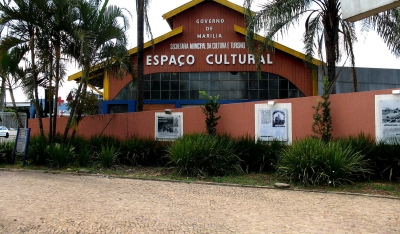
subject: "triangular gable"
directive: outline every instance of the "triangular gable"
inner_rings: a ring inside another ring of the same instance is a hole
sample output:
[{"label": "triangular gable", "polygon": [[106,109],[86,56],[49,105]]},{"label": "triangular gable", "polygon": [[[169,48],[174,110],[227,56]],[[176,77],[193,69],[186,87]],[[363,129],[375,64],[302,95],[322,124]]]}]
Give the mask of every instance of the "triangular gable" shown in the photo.
[{"label": "triangular gable", "polygon": [[[168,12],[163,15],[163,19],[167,20],[167,21],[170,26],[172,30],[173,28],[173,23],[172,18],[177,15],[189,9],[190,8],[195,6],[201,3],[207,1],[205,0],[193,0],[173,10]],[[243,14],[246,14],[246,9],[241,6],[238,5],[233,3],[226,0],[212,0],[224,6]]]}]

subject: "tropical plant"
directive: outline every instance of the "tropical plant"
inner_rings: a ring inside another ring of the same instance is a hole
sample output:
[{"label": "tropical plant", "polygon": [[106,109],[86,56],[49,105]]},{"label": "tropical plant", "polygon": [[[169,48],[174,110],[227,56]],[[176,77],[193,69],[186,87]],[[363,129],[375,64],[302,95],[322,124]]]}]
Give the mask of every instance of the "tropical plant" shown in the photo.
[{"label": "tropical plant", "polygon": [[263,141],[258,139],[256,140],[252,137],[246,135],[235,140],[236,149],[236,153],[241,160],[241,164],[243,169],[246,173],[253,172],[259,173],[260,172],[274,172],[276,167],[275,167],[278,156],[281,152],[281,151],[287,147],[284,143],[276,140],[272,141]]},{"label": "tropical plant", "polygon": [[191,176],[201,176],[226,175],[234,173],[243,173],[243,172],[240,166],[240,158],[236,155],[235,142],[230,137],[225,136],[198,134],[192,134],[190,135],[185,135],[181,138],[177,140],[167,148],[167,156],[171,161],[171,163],[177,167],[177,172],[179,175],[184,174]]},{"label": "tropical plant", "polygon": [[49,165],[53,167],[62,168],[68,165],[69,161],[70,158],[74,156],[74,148],[63,144],[55,143],[54,144],[48,145],[45,150],[45,152],[47,156]]},{"label": "tropical plant", "polygon": [[99,158],[102,166],[106,168],[109,168],[114,165],[116,161],[119,154],[120,154],[119,149],[112,145],[111,146],[107,144],[102,146],[100,151],[98,153]]},{"label": "tropical plant", "polygon": [[394,138],[387,141],[378,141],[376,148],[374,152],[374,156],[370,159],[373,166],[374,171],[376,172],[375,175],[377,179],[382,179],[392,181],[400,181],[400,140]]},{"label": "tropical plant", "polygon": [[9,51],[5,52],[0,58],[0,76],[4,81],[4,90],[7,83],[13,107],[13,113],[14,111],[16,121],[19,127],[24,127],[22,123],[21,118],[16,105],[14,93],[15,84],[16,84],[23,79],[24,73],[23,69],[19,67],[19,63],[20,63],[25,52],[20,50],[19,48],[14,48]]},{"label": "tropical plant", "polygon": [[329,84],[327,78],[324,78],[323,85],[324,92],[322,96],[320,97],[324,100],[318,100],[318,104],[317,106],[313,106],[313,109],[315,109],[315,113],[313,116],[313,121],[312,128],[313,132],[319,135],[324,142],[328,142],[331,140],[332,136],[332,121],[330,111],[330,101],[329,99],[330,97],[328,89],[329,89]]},{"label": "tropical plant", "polygon": [[380,13],[367,18],[362,21],[363,30],[367,31],[372,29],[375,30],[387,45],[389,49],[396,57],[400,57],[400,8],[395,8]]},{"label": "tropical plant", "polygon": [[317,53],[323,62],[324,53],[327,65],[322,67],[323,76],[328,76],[329,86],[329,93],[335,93],[335,84],[338,77],[336,73],[336,65],[344,52],[350,60],[353,73],[353,81],[354,91],[357,91],[357,81],[353,48],[353,44],[356,40],[355,28],[354,24],[343,20],[341,12],[341,5],[340,0],[327,0],[323,1],[315,0],[273,0],[261,5],[261,9],[254,13],[250,10],[253,0],[245,0],[244,4],[247,11],[247,31],[246,40],[248,45],[253,52],[257,52],[254,46],[254,34],[262,30],[266,33],[264,42],[258,44],[258,54],[264,50],[273,48],[273,39],[278,32],[284,34],[289,31],[290,27],[298,24],[302,16],[307,16],[305,23],[305,31],[303,39],[306,58],[306,62],[311,62]]},{"label": "tropical plant", "polygon": [[[64,133],[64,139],[66,139],[73,120],[76,126],[78,126],[83,113],[76,110],[79,105],[86,96],[89,78],[93,71],[96,64],[97,68],[103,68],[106,73],[117,69],[112,69],[116,61],[116,57],[120,58],[121,54],[125,55],[124,59],[119,62],[120,71],[117,73],[120,78],[122,75],[122,70],[127,67],[131,67],[131,62],[128,58],[128,52],[126,48],[126,30],[129,26],[127,17],[124,13],[123,9],[112,5],[108,6],[108,0],[103,3],[100,1],[80,1],[75,7],[77,18],[74,22],[74,40],[67,49],[68,53],[73,55],[82,69],[82,74],[79,85],[71,104],[73,107],[70,111],[70,115]],[[132,71],[131,68],[126,70]]]},{"label": "tropical plant", "polygon": [[6,141],[4,142],[0,142],[0,164],[5,163],[12,163],[12,160],[15,143],[14,141]]},{"label": "tropical plant", "polygon": [[355,152],[349,147],[344,148],[341,144],[336,143],[332,141],[327,143],[317,138],[306,138],[296,142],[288,148],[283,150],[277,161],[277,173],[279,177],[303,184],[304,185],[331,185],[336,186],[345,183],[353,183],[354,180],[358,180],[367,177],[371,172],[368,168],[368,162],[360,152]]},{"label": "tropical plant", "polygon": [[211,97],[213,96],[208,96],[206,92],[204,91],[199,91],[200,95],[208,99],[204,105],[205,106],[201,106],[203,112],[206,116],[205,120],[207,133],[210,135],[215,135],[216,133],[216,127],[221,116],[216,117],[215,114],[218,113],[220,105],[219,106],[218,100],[219,96]]},{"label": "tropical plant", "polygon": [[39,135],[41,136],[34,136],[30,137],[28,153],[27,154],[27,159],[35,165],[45,165],[47,161],[47,154],[45,154],[46,147],[48,146],[48,139],[44,136]]},{"label": "tropical plant", "polygon": [[24,88],[30,92],[26,92],[31,100],[34,100],[33,103],[36,109],[36,114],[39,124],[39,130],[41,135],[44,136],[42,120],[42,110],[39,103],[39,95],[38,90],[40,85],[42,85],[44,80],[39,78],[40,70],[36,58],[36,47],[38,38],[37,36],[40,32],[40,20],[45,14],[41,7],[43,6],[43,2],[32,0],[33,1],[18,0],[14,0],[12,5],[5,1],[0,3],[0,10],[1,14],[0,21],[0,26],[8,28],[8,33],[2,40],[0,46],[0,57],[1,57],[13,48],[18,48],[22,51],[26,52],[25,56],[27,57],[26,68],[26,81],[24,84]]},{"label": "tropical plant", "polygon": [[170,142],[155,141],[154,138],[143,138],[132,136],[127,139],[122,141],[121,144],[119,162],[126,165],[131,165],[136,166],[140,165],[145,166],[164,166],[167,164],[167,160],[164,156],[166,146]]}]

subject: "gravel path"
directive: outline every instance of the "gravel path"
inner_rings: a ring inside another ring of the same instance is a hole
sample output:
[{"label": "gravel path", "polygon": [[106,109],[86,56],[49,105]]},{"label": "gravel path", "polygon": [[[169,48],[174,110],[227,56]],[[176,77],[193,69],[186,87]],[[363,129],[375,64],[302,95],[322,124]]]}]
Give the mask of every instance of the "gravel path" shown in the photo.
[{"label": "gravel path", "polygon": [[400,200],[394,199],[326,193],[319,193],[272,189],[235,187],[214,185],[166,182],[130,179],[109,178],[101,176],[81,176],[69,174],[55,174],[36,171],[0,171],[0,233],[204,233],[400,233]]}]

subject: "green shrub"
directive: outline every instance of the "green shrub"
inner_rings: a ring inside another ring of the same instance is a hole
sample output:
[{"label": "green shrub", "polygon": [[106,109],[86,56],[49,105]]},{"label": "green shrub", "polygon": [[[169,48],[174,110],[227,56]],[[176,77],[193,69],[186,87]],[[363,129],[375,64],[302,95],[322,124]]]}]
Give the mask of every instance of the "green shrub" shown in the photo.
[{"label": "green shrub", "polygon": [[258,140],[254,140],[254,138],[247,135],[248,136],[243,137],[239,137],[236,141],[236,153],[241,160],[241,165],[243,170],[247,172],[271,172],[275,170],[275,166],[277,158],[279,154],[286,146],[282,142],[276,141],[270,141],[270,142]]},{"label": "green shrub", "polygon": [[169,143],[156,141],[155,142],[154,138],[140,138],[134,136],[122,142],[121,143],[121,150],[120,148],[121,153],[119,156],[119,162],[126,165],[131,165],[135,166],[139,165],[148,166],[165,166],[167,163],[166,157],[164,157],[165,151],[165,145]]},{"label": "green shrub", "polygon": [[339,143],[345,148],[350,146],[352,150],[356,152],[360,152],[365,156],[364,158],[369,160],[375,157],[375,153],[376,147],[375,138],[374,138],[370,135],[366,135],[363,133],[361,133],[356,136],[353,136],[343,137],[335,140]]},{"label": "green shrub", "polygon": [[8,164],[12,163],[12,160],[14,148],[15,142],[13,141],[8,141],[4,142],[1,142],[0,145],[0,164],[4,164],[8,163]]},{"label": "green shrub", "polygon": [[360,177],[363,177],[370,173],[368,169],[368,164],[363,155],[359,152],[355,152],[349,147],[344,147],[339,143],[332,142],[326,143],[319,139],[311,138],[307,138],[296,142],[290,147],[282,151],[277,163],[278,168],[277,172],[280,177],[286,178],[292,181],[299,182],[305,185],[331,185],[335,186],[344,183],[352,183],[352,181]]},{"label": "green shrub", "polygon": [[198,134],[194,134],[192,135],[186,135],[175,141],[172,145],[167,148],[167,154],[172,163],[176,165],[178,174],[185,174],[191,176],[198,176],[225,175],[233,173],[241,173],[243,172],[240,166],[240,160],[235,151],[235,142],[230,137],[225,136]]},{"label": "green shrub", "polygon": [[47,155],[49,166],[53,167],[62,168],[68,165],[69,161],[70,158],[73,157],[74,152],[74,148],[73,147],[69,147],[65,145],[57,143],[47,146],[45,152]]},{"label": "green shrub", "polygon": [[47,155],[45,152],[46,148],[48,145],[48,140],[46,137],[38,136],[32,136],[30,138],[27,155],[27,159],[33,163],[35,165],[45,165],[47,162]]},{"label": "green shrub", "polygon": [[76,154],[78,165],[82,167],[86,167],[90,164],[92,157],[93,152],[93,148],[92,147],[88,145],[83,145],[85,146],[80,146],[80,148],[78,149],[76,149]]},{"label": "green shrub", "polygon": [[94,136],[89,139],[89,145],[91,145],[95,151],[100,151],[103,146],[108,145],[112,145],[117,148],[121,148],[120,147],[121,140],[118,138],[114,136],[102,136],[96,137],[98,136]]},{"label": "green shrub", "polygon": [[98,152],[100,160],[101,163],[103,167],[108,168],[109,168],[114,165],[119,154],[120,154],[118,148],[117,148],[113,145],[109,146],[108,144],[106,145],[101,146],[101,148],[100,152]]},{"label": "green shrub", "polygon": [[374,152],[374,157],[370,158],[373,164],[373,168],[376,173],[375,174],[377,179],[383,179],[391,181],[394,180],[400,181],[400,141],[393,139],[388,142],[380,141],[377,143],[376,148]]}]

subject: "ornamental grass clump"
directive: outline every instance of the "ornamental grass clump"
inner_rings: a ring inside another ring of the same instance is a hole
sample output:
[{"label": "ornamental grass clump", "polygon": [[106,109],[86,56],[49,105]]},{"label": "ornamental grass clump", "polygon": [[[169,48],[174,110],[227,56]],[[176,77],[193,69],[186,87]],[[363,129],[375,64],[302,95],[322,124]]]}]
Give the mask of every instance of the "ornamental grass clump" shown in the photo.
[{"label": "ornamental grass clump", "polygon": [[163,142],[157,141],[150,137],[144,138],[133,136],[121,142],[121,147],[120,149],[121,153],[119,156],[119,162],[122,164],[136,166],[140,165],[143,166],[164,166],[168,163],[165,157],[164,157],[166,145],[170,142]]},{"label": "ornamental grass clump", "polygon": [[49,166],[53,167],[62,168],[67,166],[70,160],[74,155],[74,149],[73,147],[69,147],[66,145],[56,143],[47,146],[45,152],[47,159],[48,157],[48,162]]},{"label": "ornamental grass clump", "polygon": [[120,153],[118,149],[113,145],[109,146],[108,144],[106,145],[101,146],[101,150],[98,153],[101,164],[103,167],[108,168],[112,167],[115,163],[117,158]]},{"label": "ornamental grass clump", "polygon": [[247,136],[239,137],[236,141],[237,148],[236,152],[241,160],[241,164],[243,169],[246,173],[253,172],[259,173],[262,172],[274,172],[277,158],[280,153],[283,149],[287,147],[284,143],[276,140],[270,141],[254,140],[254,137]]},{"label": "ornamental grass clump", "polygon": [[353,151],[350,147],[342,147],[340,143],[330,142],[326,143],[319,139],[311,138],[307,138],[296,142],[290,147],[282,151],[277,163],[277,173],[281,178],[285,178],[291,181],[300,183],[304,185],[331,185],[336,186],[345,183],[351,183],[358,178],[367,176],[370,172],[367,161],[361,153]]},{"label": "ornamental grass clump", "polygon": [[240,166],[240,160],[235,151],[235,141],[228,136],[224,136],[200,134],[193,134],[189,135],[185,135],[181,138],[177,140],[167,148],[167,155],[172,163],[177,167],[177,174],[182,175],[184,174],[190,176],[221,176],[236,173],[243,173],[243,172]]}]

